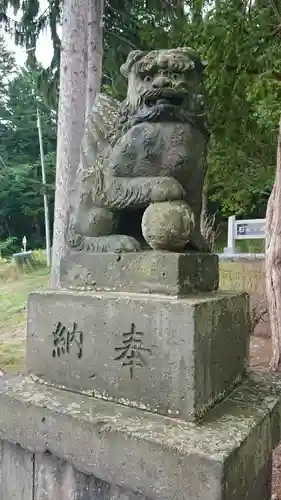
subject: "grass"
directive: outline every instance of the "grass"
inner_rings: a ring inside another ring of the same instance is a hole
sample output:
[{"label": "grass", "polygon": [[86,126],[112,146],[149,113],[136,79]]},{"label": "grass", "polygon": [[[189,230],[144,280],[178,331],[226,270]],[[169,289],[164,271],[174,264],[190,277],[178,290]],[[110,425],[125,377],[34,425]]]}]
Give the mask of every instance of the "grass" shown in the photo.
[{"label": "grass", "polygon": [[251,294],[257,293],[255,294],[265,295],[265,291],[264,260],[254,260],[249,262],[241,261],[220,261],[220,289],[231,289],[245,291]]},{"label": "grass", "polygon": [[[265,241],[260,239],[256,240],[236,240],[235,243],[236,248],[238,253],[264,253],[265,249]],[[225,236],[222,238],[218,238],[218,239],[215,246],[215,251],[218,253],[223,253],[224,249],[227,245],[226,241],[226,237]]]},{"label": "grass", "polygon": [[14,281],[5,282],[0,285],[0,295],[1,299],[0,308],[0,329],[3,324],[7,328],[15,328],[22,325],[25,320],[26,301],[27,301],[28,294],[37,288],[46,287],[49,279],[49,272],[45,269],[41,269],[32,273],[23,274],[21,278]]},{"label": "grass", "polygon": [[12,262],[0,260],[0,369],[7,371],[20,371],[24,368],[25,350],[26,314],[27,300],[29,293],[37,289],[48,287],[49,277],[49,273],[48,269],[37,261],[38,267],[34,272],[19,272]]}]

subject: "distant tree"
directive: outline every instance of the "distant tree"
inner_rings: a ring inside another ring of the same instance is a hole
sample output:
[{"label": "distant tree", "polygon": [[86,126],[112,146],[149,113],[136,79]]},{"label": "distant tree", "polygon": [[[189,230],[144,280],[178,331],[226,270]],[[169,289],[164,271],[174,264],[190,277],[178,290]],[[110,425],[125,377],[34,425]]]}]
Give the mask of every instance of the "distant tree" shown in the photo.
[{"label": "distant tree", "polygon": [[45,107],[42,100],[35,96],[35,87],[33,75],[30,71],[20,71],[16,68],[13,56],[6,50],[4,42],[0,38],[0,60],[5,62],[0,65],[0,183],[1,187],[0,196],[0,241],[9,238],[17,238],[20,246],[22,236],[26,235],[30,246],[43,245],[44,237],[43,199],[38,134],[36,120],[36,111],[38,106],[42,117],[43,127],[43,137],[49,194],[52,208],[54,191],[55,156],[56,140],[56,114]]},{"label": "distant tree", "polygon": [[[15,60],[13,55],[8,50],[5,43],[4,39],[0,34],[0,54],[1,58],[0,67],[0,105],[3,106],[6,100],[8,95],[8,86],[9,80],[13,74],[17,71]],[[2,114],[2,107],[1,112]]]}]

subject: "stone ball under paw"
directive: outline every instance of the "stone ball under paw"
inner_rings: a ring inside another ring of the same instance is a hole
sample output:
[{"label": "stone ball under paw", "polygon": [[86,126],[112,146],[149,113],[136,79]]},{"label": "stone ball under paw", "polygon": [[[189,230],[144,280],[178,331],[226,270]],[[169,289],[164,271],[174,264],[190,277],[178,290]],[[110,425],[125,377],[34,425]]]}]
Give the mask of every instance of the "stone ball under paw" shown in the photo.
[{"label": "stone ball under paw", "polygon": [[185,201],[172,201],[170,202],[161,202],[151,204],[145,211],[142,218],[142,233],[147,243],[154,249],[176,251],[184,250],[185,245],[189,242],[194,226],[194,217],[192,211]]}]

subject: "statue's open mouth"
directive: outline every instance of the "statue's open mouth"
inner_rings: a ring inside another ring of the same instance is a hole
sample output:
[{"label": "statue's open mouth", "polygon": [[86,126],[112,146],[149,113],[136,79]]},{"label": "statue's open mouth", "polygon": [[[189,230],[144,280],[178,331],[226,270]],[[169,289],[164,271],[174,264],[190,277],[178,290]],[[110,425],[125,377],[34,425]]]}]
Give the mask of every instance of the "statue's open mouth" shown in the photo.
[{"label": "statue's open mouth", "polygon": [[139,105],[135,113],[128,122],[129,126],[132,126],[142,122],[148,121],[152,122],[164,120],[176,122],[186,120],[184,113],[184,110],[186,106],[186,101],[188,96],[187,92],[182,92],[167,88],[165,89],[155,89],[145,92],[141,97]]},{"label": "statue's open mouth", "polygon": [[144,101],[145,106],[149,107],[149,108],[157,106],[181,106],[183,103],[184,99],[183,95],[173,92],[162,91],[160,92],[155,92],[155,94],[150,93],[145,96]]}]

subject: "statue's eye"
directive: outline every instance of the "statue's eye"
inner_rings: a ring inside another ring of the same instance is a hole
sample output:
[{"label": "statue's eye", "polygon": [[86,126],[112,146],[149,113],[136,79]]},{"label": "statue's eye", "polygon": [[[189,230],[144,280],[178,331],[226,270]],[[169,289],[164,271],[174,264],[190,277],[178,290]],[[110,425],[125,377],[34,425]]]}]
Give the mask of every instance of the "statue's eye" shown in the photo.
[{"label": "statue's eye", "polygon": [[172,77],[174,80],[179,80],[181,76],[180,73],[174,73],[173,72]]},{"label": "statue's eye", "polygon": [[146,75],[144,79],[144,82],[148,83],[152,81],[152,77],[150,75]]}]

